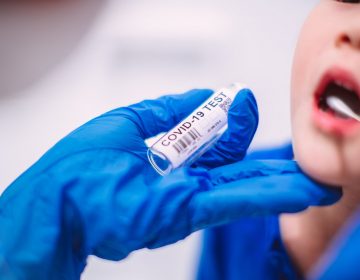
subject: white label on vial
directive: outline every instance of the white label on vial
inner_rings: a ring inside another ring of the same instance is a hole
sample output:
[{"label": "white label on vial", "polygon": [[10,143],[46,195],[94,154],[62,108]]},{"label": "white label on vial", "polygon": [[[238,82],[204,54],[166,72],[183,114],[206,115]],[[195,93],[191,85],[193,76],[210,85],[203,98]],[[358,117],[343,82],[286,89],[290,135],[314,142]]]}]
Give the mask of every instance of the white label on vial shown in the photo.
[{"label": "white label on vial", "polygon": [[216,136],[219,131],[227,124],[228,116],[228,112],[233,101],[237,93],[247,87],[240,84],[235,84],[230,87],[225,88],[216,92],[184,120],[171,130],[152,146],[153,149],[165,155],[170,161],[173,167],[176,168],[180,166],[201,147]]}]

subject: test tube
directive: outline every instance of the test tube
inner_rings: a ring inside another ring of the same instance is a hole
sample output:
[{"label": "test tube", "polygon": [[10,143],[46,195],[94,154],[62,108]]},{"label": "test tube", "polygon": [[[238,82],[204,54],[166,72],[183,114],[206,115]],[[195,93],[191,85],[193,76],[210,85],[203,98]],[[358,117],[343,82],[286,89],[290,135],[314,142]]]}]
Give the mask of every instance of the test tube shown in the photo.
[{"label": "test tube", "polygon": [[219,90],[213,94],[202,104],[187,117],[163,136],[154,144],[148,149],[147,154],[149,161],[153,167],[160,175],[164,176],[168,174],[173,170],[180,167],[190,165],[210,148],[221,136],[227,127],[228,119],[228,111],[238,92],[244,89],[248,89],[248,87],[240,83],[235,83],[230,86]]}]

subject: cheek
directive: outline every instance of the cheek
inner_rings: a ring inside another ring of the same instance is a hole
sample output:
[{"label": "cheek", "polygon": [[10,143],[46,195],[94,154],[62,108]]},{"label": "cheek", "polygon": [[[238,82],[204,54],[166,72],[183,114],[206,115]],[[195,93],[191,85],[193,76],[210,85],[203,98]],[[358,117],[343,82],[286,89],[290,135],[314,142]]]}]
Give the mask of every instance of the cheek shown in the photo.
[{"label": "cheek", "polygon": [[292,72],[291,91],[291,98],[292,112],[296,113],[297,109],[304,99],[312,97],[313,92],[311,91],[315,88],[318,81],[316,74],[324,67],[318,58],[324,56],[324,50],[325,50],[332,46],[333,34],[327,30],[333,30],[333,27],[328,23],[323,21],[323,19],[328,17],[329,12],[326,3],[321,2],[312,12],[307,19],[303,27],[299,37],[298,42],[294,56]]},{"label": "cheek", "polygon": [[[341,143],[336,139],[319,131],[313,123],[312,117],[314,102],[314,92],[323,69],[331,58],[328,54],[324,55],[331,47],[334,36],[333,31],[335,29],[321,19],[328,18],[328,8],[326,2],[322,2],[313,11],[307,20],[302,30],[294,58],[292,74],[291,93],[291,103],[292,131],[295,157],[304,171],[316,180],[332,185],[343,185],[347,179],[346,168],[343,163],[351,160],[350,155],[345,159]],[[356,154],[360,157],[360,152]]]},{"label": "cheek", "polygon": [[[334,51],[336,36],[340,32],[341,20],[336,9],[336,2],[323,0],[313,11],[307,20],[302,30],[297,48],[295,53],[293,65],[291,89],[292,96],[291,101],[293,141],[295,157],[304,171],[316,180],[331,185],[347,185],[356,184],[360,185],[360,133],[349,138],[339,139],[332,135],[326,134],[319,130],[315,125],[313,120],[314,92],[321,77],[324,72],[338,57]],[[331,18],[333,20],[322,20]]]}]

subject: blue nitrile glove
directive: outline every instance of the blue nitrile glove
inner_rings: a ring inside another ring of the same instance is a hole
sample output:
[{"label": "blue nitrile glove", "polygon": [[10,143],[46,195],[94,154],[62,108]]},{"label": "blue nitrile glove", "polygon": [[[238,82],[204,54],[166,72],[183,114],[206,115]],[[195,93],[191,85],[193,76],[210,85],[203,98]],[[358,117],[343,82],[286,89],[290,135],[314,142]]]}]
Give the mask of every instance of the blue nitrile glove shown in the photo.
[{"label": "blue nitrile glove", "polygon": [[313,272],[309,279],[324,280],[336,280],[340,279],[349,280],[356,280],[360,279],[359,258],[360,260],[360,208],[351,219],[348,224],[335,241],[330,249],[324,255],[322,260]]},{"label": "blue nitrile glove", "polygon": [[154,248],[175,242],[199,229],[225,223],[246,215],[299,211],[311,205],[326,204],[337,200],[337,194],[327,189],[318,186],[300,172],[294,162],[249,162],[220,167],[207,171],[201,166],[218,166],[240,160],[244,155],[255,131],[258,119],[255,99],[247,89],[239,93],[231,109],[229,124],[230,131],[222,137],[230,140],[229,144],[222,142],[205,155],[209,162],[201,161],[196,168],[180,169],[165,177],[160,177],[148,163],[144,139],[170,129],[202,103],[212,92],[208,90],[195,90],[183,95],[167,96],[154,100],[144,101],[126,108],[120,108],[105,114],[85,124],[63,139],[8,188],[0,198],[0,275],[2,279],[78,279],[86,264],[87,255],[92,255],[111,260],[122,260],[132,251],[142,248]]}]

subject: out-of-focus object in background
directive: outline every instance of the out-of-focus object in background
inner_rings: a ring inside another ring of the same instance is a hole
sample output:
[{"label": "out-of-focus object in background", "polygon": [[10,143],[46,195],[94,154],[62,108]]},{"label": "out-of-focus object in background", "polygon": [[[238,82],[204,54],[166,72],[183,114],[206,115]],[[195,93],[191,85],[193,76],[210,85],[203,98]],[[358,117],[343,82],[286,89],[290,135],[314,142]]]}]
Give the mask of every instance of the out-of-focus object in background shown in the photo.
[{"label": "out-of-focus object in background", "polygon": [[51,68],[62,60],[76,45],[94,21],[101,8],[108,1],[104,0],[4,0],[0,4],[0,98],[18,91],[35,81],[48,72]]}]

